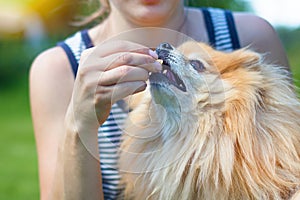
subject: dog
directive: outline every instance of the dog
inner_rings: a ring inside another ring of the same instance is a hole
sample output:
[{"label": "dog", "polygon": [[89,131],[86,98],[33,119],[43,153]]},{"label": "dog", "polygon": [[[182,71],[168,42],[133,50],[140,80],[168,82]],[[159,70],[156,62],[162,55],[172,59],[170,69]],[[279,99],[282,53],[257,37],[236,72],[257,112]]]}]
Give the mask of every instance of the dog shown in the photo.
[{"label": "dog", "polygon": [[185,199],[221,200],[262,199],[295,199],[300,198],[299,192],[300,188],[300,105],[289,72],[282,67],[270,64],[265,62],[262,55],[246,48],[230,52],[220,52],[205,44],[189,41],[176,48],[167,43],[163,43],[157,47],[156,51],[162,62],[163,70],[159,73],[152,73],[149,78],[150,86],[144,93],[141,103],[130,113],[124,129],[124,136],[120,150],[119,166],[122,178],[122,183],[125,187],[124,195],[126,199],[180,200]]}]

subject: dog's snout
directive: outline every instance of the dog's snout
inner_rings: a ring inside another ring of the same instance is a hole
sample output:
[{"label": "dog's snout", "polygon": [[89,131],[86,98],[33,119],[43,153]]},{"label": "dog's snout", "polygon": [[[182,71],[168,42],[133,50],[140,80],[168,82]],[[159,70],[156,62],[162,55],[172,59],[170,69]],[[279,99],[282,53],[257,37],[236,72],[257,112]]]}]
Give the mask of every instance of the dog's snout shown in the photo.
[{"label": "dog's snout", "polygon": [[159,58],[162,59],[163,59],[169,55],[171,51],[175,49],[171,44],[165,42],[160,44],[159,45],[156,49],[156,53],[157,53]]},{"label": "dog's snout", "polygon": [[156,51],[158,55],[158,58],[164,60],[168,57],[170,52],[166,50],[162,49],[160,49]]},{"label": "dog's snout", "polygon": [[174,49],[173,46],[168,43],[164,42],[166,43],[161,43],[160,46],[160,48],[169,50],[173,50]]}]

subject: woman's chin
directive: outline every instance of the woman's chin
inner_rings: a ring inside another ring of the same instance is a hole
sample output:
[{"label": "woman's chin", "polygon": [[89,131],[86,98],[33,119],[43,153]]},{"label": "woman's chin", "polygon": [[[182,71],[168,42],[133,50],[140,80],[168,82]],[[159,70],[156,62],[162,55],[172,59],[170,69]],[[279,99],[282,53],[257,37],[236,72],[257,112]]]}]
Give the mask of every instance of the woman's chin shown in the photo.
[{"label": "woman's chin", "polygon": [[134,16],[132,16],[132,19],[135,23],[136,24],[140,26],[162,26],[168,21],[169,17],[169,16],[163,9],[159,8],[148,8],[151,6],[149,6],[146,8],[140,9],[139,12],[134,13]]}]

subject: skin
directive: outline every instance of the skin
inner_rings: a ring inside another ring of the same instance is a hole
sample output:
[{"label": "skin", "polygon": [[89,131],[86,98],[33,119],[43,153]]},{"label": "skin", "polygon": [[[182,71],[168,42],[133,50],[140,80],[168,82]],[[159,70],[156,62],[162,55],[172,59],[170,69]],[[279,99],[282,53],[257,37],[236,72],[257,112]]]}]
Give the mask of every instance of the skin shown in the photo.
[{"label": "skin", "polygon": [[[95,47],[85,51],[81,57],[78,74],[75,81],[67,56],[60,47],[54,47],[43,52],[33,62],[30,73],[30,93],[31,107],[38,154],[41,199],[86,199],[103,199],[101,176],[100,165],[98,160],[97,129],[107,118],[111,107],[111,103],[145,89],[149,72],[156,72],[161,69],[160,65],[155,61],[157,57],[153,53],[149,53],[149,48],[135,43],[126,41],[110,42],[105,40],[112,36],[127,30],[138,27],[157,26],[181,31],[199,41],[208,42],[208,38],[202,17],[202,13],[195,9],[184,9],[182,2],[178,0],[163,1],[159,0],[110,0],[111,13],[105,21],[88,31]],[[242,13],[235,13],[234,16],[240,40],[242,46],[247,46],[261,53],[265,53],[268,61],[288,67],[288,62],[281,44],[273,28],[265,20],[253,15]],[[83,143],[83,139],[89,145],[88,150]]]}]

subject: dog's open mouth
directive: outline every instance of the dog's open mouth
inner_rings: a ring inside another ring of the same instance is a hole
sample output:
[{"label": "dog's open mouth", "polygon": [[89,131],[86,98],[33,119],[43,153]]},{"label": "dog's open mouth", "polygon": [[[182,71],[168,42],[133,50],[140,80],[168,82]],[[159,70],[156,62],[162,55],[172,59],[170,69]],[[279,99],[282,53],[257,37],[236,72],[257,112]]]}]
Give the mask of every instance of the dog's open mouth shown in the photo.
[{"label": "dog's open mouth", "polygon": [[180,90],[184,92],[186,92],[186,87],[184,83],[176,73],[176,72],[173,71],[171,65],[165,57],[160,57],[159,55],[159,60],[160,58],[163,62],[162,63],[162,71],[158,73],[151,73],[149,79],[151,84],[158,84],[164,83],[168,84],[173,85]]}]

